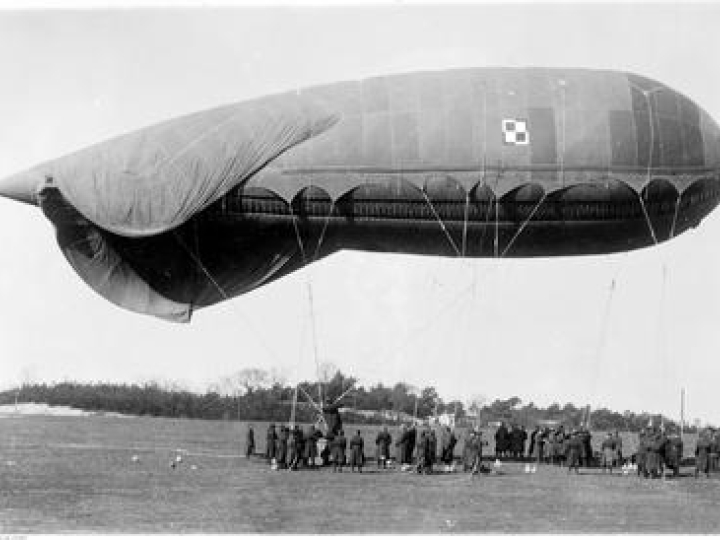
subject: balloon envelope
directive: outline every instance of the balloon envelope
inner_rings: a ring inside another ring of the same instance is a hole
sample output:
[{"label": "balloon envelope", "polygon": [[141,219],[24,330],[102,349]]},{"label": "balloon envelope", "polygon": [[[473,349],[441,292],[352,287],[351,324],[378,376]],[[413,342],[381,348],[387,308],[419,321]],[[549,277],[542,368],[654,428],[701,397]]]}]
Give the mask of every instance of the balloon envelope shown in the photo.
[{"label": "balloon envelope", "polygon": [[322,86],[220,107],[151,126],[43,164],[3,181],[0,194],[40,206],[56,227],[60,248],[80,276],[101,295],[127,309],[179,321],[188,321],[193,310],[244,293],[342,248],[452,256],[541,256],[597,254],[635,249],[664,241],[694,226],[717,205],[720,194],[720,129],[708,114],[686,97],[656,81],[625,72],[575,69],[528,69],[481,68],[405,74]]}]

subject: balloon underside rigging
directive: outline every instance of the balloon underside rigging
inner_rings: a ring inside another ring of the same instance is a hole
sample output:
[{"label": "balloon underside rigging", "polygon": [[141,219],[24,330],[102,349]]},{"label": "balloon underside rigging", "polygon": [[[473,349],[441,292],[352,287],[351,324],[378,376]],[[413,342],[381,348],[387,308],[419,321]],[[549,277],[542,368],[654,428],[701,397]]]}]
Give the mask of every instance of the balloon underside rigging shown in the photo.
[{"label": "balloon underside rigging", "polygon": [[217,108],[151,126],[40,165],[0,183],[0,194],[39,205],[56,228],[59,247],[80,277],[105,298],[125,308],[175,321],[189,321],[192,311],[252,290],[333,252],[344,249],[471,257],[516,257],[597,254],[635,249],[662,242],[695,226],[717,205],[720,195],[720,128],[706,113],[686,97],[655,81],[624,72],[571,69],[477,69],[389,76],[311,88]]}]

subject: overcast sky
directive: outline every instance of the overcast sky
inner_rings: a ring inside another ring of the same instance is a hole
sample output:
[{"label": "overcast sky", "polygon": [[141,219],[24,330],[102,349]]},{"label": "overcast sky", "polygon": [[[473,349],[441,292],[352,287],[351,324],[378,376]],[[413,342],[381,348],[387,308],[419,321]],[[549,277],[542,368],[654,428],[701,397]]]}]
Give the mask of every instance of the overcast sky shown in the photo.
[{"label": "overcast sky", "polygon": [[[680,387],[688,389],[688,418],[720,423],[716,386],[720,380],[720,211],[708,217],[699,228],[659,247],[615,256],[526,260],[461,260],[342,252],[269,286],[197,313],[190,325],[177,325],[123,311],[98,296],[75,275],[55,244],[53,228],[37,208],[0,199],[0,301],[0,387],[10,387],[22,379],[139,382],[151,379],[178,382],[196,391],[244,366],[276,369],[292,381],[315,376],[307,283],[313,288],[318,357],[360,377],[364,383],[406,381],[419,386],[434,385],[446,400],[482,394],[490,398],[515,396],[547,406],[554,401],[608,406],[617,410],[658,411],[678,418]],[[659,80],[684,93],[720,120],[720,69],[716,60],[719,5],[675,5],[529,6],[272,8],[0,13],[0,177],[109,137],[181,114],[225,103],[308,85],[406,71],[467,66],[563,66],[630,70]]]}]

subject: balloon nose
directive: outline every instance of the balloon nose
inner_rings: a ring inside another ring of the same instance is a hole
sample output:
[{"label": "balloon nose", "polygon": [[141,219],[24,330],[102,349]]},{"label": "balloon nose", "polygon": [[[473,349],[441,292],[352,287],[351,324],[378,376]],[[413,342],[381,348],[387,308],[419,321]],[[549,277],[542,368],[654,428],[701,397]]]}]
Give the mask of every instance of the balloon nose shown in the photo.
[{"label": "balloon nose", "polygon": [[42,179],[33,174],[25,172],[0,180],[0,195],[12,199],[29,204],[38,205],[37,193],[37,189],[42,183]]}]

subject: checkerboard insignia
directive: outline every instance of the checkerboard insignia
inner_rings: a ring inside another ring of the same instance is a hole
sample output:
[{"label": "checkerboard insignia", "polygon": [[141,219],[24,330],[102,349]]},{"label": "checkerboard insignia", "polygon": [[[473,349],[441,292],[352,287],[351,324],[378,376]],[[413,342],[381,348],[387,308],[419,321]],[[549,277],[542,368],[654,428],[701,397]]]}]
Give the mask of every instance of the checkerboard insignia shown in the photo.
[{"label": "checkerboard insignia", "polygon": [[523,119],[503,119],[502,124],[503,136],[504,144],[509,145],[529,145],[529,134],[527,120]]}]

